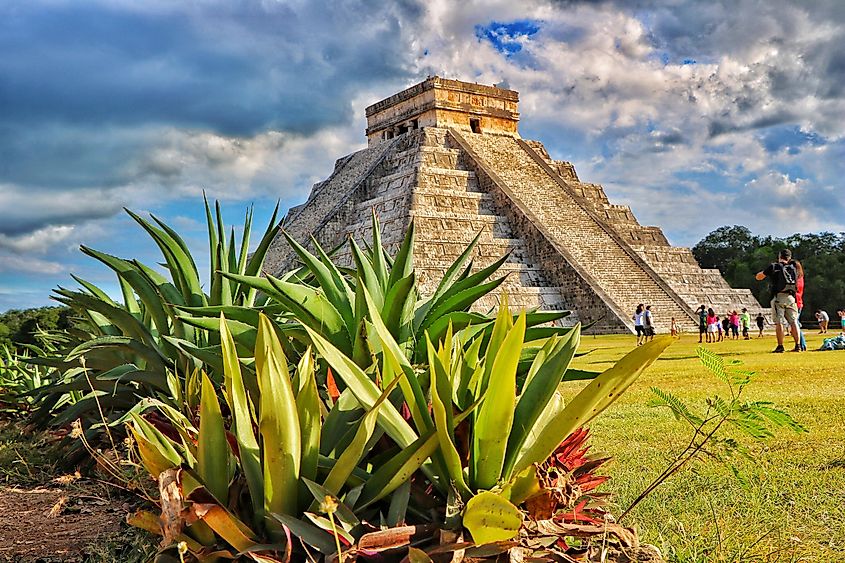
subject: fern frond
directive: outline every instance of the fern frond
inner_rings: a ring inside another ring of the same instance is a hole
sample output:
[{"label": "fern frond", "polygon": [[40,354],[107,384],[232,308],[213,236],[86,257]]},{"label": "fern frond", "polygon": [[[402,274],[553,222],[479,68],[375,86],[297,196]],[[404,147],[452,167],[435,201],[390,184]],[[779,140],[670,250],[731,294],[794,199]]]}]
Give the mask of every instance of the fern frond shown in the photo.
[{"label": "fern frond", "polygon": [[694,427],[700,427],[704,420],[699,416],[693,413],[689,408],[682,400],[671,393],[652,386],[651,388],[652,393],[657,396],[658,400],[653,403],[654,406],[665,406],[669,408],[678,420],[684,419]]},{"label": "fern frond", "polygon": [[731,378],[727,372],[725,367],[725,363],[723,358],[717,354],[703,347],[697,347],[696,353],[701,363],[712,373],[726,384],[730,386],[731,384]]}]

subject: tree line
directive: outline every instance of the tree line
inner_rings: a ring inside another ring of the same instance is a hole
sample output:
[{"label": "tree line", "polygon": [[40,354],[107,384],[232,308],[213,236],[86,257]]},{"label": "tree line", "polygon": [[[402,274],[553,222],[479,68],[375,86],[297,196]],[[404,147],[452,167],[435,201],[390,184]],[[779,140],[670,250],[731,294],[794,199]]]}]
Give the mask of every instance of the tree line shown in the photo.
[{"label": "tree line", "polygon": [[784,248],[792,249],[793,257],[802,263],[805,273],[804,307],[801,318],[812,320],[817,309],[826,310],[834,320],[836,311],[845,307],[845,233],[794,234],[783,238],[753,234],[747,227],[734,225],[721,227],[711,232],[693,247],[692,251],[701,268],[717,268],[732,287],[749,288],[762,305],[768,306],[769,296],[768,282],[755,281],[754,275],[776,259],[777,253]]},{"label": "tree line", "polygon": [[0,350],[3,345],[22,344],[36,344],[35,334],[38,328],[45,330],[63,330],[69,328],[70,324],[69,317],[72,311],[67,307],[52,307],[47,306],[43,307],[21,310],[9,310],[0,314]]}]

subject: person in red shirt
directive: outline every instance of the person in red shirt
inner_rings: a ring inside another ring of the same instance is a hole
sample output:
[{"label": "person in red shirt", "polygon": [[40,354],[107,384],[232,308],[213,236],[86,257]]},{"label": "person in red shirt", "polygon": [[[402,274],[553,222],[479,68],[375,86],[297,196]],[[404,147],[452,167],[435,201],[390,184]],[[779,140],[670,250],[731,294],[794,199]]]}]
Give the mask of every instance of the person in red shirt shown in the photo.
[{"label": "person in red shirt", "polygon": [[805,277],[803,267],[799,260],[793,260],[797,272],[796,287],[796,303],[798,310],[799,319],[798,320],[800,339],[800,346],[802,351],[806,351],[807,349],[806,341],[804,333],[800,323],[800,316],[803,309],[803,295],[805,283]]}]

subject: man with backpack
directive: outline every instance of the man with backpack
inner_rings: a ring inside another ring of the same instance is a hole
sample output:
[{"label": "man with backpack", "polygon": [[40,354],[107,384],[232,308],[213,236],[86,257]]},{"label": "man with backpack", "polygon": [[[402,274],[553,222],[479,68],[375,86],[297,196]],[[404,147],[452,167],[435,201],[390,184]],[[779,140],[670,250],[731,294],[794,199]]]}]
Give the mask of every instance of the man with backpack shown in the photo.
[{"label": "man with backpack", "polygon": [[800,339],[800,334],[797,322],[798,318],[798,310],[796,301],[797,283],[797,271],[792,258],[790,249],[783,249],[779,253],[777,262],[772,263],[764,270],[756,274],[756,279],[760,281],[769,278],[771,293],[771,303],[772,315],[778,344],[773,353],[784,353],[784,323],[788,324],[795,343],[793,351],[801,352]]}]

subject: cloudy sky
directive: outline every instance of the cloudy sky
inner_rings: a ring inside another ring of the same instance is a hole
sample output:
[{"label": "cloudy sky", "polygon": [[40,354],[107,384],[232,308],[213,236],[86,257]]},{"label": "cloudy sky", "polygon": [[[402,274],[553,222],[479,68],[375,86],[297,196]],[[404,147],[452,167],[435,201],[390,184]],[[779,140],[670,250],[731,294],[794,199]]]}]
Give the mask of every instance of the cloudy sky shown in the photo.
[{"label": "cloudy sky", "polygon": [[154,213],[175,227],[198,252],[204,252],[201,193],[223,200],[227,221],[238,224],[248,204],[255,204],[257,221],[266,222],[277,198],[284,209],[303,201],[313,183],[329,175],[335,159],[364,146],[364,107],[432,74],[489,84],[504,82],[521,93],[522,136],[543,141],[554,158],[573,161],[582,180],[602,183],[613,202],[630,204],[642,223],[662,225],[673,244],[692,245],[718,225],[742,224],[761,234],[845,230],[845,8],[839,0],[824,2],[694,0],[578,2],[400,0],[395,2],[298,0],[108,1],[12,0],[0,4],[0,310],[47,304],[51,287],[74,284],[70,272],[114,291],[113,276],[77,251],[80,244],[155,264],[156,252],[122,208]]}]

